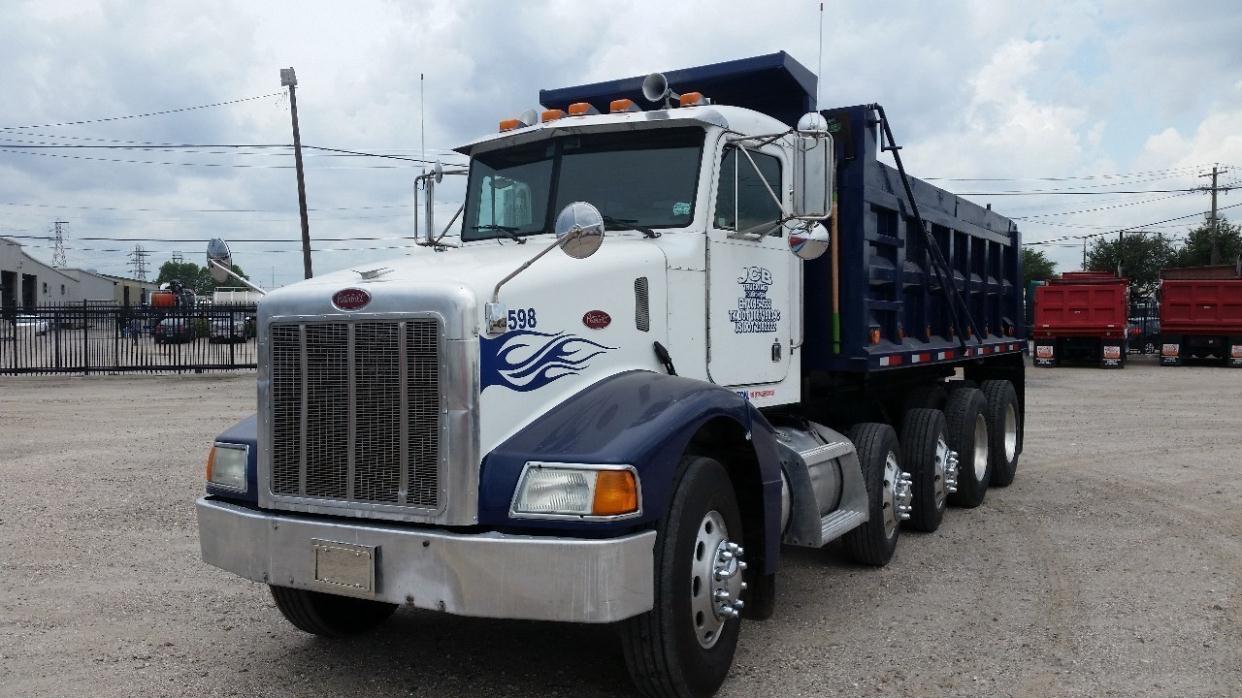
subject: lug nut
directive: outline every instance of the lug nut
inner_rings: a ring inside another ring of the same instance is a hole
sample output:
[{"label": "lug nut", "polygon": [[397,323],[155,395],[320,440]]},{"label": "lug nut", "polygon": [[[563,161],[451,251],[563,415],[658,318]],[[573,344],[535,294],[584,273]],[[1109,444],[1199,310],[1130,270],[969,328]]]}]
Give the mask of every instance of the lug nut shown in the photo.
[{"label": "lug nut", "polygon": [[740,587],[740,591],[743,592],[747,590],[748,588],[748,584],[744,581],[742,581]]},{"label": "lug nut", "polygon": [[740,598],[734,602],[732,608],[736,611],[740,611],[744,609],[745,603]]},{"label": "lug nut", "polygon": [[734,553],[733,553],[728,550],[722,550],[719,555],[720,559],[727,562],[735,557]]},{"label": "lug nut", "polygon": [[724,589],[717,589],[713,594],[713,598],[719,601],[723,601],[728,599],[730,595],[728,591]]}]

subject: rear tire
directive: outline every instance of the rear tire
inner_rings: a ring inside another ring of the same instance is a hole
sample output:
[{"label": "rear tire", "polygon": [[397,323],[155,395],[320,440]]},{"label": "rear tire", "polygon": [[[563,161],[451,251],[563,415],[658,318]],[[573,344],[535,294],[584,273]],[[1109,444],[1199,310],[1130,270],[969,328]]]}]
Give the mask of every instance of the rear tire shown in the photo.
[{"label": "rear tire", "polygon": [[654,554],[654,601],[652,610],[618,624],[624,655],[633,682],[642,695],[661,698],[712,696],[724,681],[731,666],[740,631],[741,617],[716,613],[719,605],[712,597],[718,584],[711,574],[703,574],[704,562],[713,569],[733,570],[724,582],[732,594],[745,592],[743,550],[737,549],[732,567],[722,562],[719,553],[727,543],[743,541],[742,519],[729,475],[720,463],[709,457],[689,456],[683,461],[682,473],[668,513],[658,525]]},{"label": "rear tire", "polygon": [[910,519],[904,523],[907,528],[925,532],[933,532],[939,527],[947,506],[944,471],[948,458],[948,447],[946,419],[939,409],[911,409],[904,415],[901,439],[901,463],[912,475],[912,500],[913,510]]},{"label": "rear tire", "polygon": [[1006,380],[990,380],[983,383],[982,388],[987,403],[986,414],[989,436],[989,459],[992,472],[991,486],[1007,487],[1014,481],[1018,465],[1022,418],[1019,408],[1016,392],[1012,384]]},{"label": "rear tire", "polygon": [[337,638],[360,634],[373,629],[389,618],[396,609],[398,605],[334,595],[311,591],[271,585],[270,590],[277,607],[287,620],[300,630],[320,636]]},{"label": "rear tire", "polygon": [[900,476],[899,455],[900,445],[892,426],[876,423],[862,423],[854,426],[849,433],[849,438],[855,445],[868,496],[869,517],[866,523],[846,533],[842,538],[846,554],[857,563],[873,566],[884,566],[890,561],[895,551],[901,528],[894,493],[897,484],[893,479],[894,466]]},{"label": "rear tire", "polygon": [[988,427],[986,417],[987,401],[982,392],[974,388],[962,388],[951,393],[945,411],[949,447],[958,453],[959,463],[957,492],[949,496],[948,501],[952,505],[970,508],[979,506],[984,500],[992,472],[988,456],[989,448]]}]

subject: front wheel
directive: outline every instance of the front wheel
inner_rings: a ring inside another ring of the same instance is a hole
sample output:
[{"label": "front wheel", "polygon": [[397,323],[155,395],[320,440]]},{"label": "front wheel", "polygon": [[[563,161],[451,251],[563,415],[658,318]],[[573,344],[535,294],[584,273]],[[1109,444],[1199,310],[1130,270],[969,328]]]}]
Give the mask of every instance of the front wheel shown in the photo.
[{"label": "front wheel", "polygon": [[312,634],[328,637],[343,637],[363,633],[380,625],[396,610],[396,605],[381,602],[271,585],[270,590],[277,607],[287,620],[299,629]]},{"label": "front wheel", "polygon": [[623,650],[632,679],[641,694],[654,697],[712,696],[724,681],[732,662],[740,630],[745,568],[741,517],[729,475],[721,464],[712,458],[693,456],[683,461],[682,475],[667,516],[659,525],[654,553],[654,601],[652,610],[620,623]]}]

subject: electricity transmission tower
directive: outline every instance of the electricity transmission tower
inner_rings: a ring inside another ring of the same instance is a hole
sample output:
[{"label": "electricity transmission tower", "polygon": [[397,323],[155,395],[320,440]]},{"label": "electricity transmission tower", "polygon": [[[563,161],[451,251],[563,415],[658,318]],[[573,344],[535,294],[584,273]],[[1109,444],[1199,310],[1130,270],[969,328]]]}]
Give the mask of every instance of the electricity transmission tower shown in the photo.
[{"label": "electricity transmission tower", "polygon": [[137,244],[132,252],[127,255],[130,259],[129,265],[136,280],[143,281],[147,281],[147,260],[151,252],[144,249],[141,244]]},{"label": "electricity transmission tower", "polygon": [[53,267],[58,268],[63,268],[67,267],[67,260],[64,245],[64,230],[63,226],[68,224],[68,221],[56,220],[54,224],[55,245],[53,257]]}]

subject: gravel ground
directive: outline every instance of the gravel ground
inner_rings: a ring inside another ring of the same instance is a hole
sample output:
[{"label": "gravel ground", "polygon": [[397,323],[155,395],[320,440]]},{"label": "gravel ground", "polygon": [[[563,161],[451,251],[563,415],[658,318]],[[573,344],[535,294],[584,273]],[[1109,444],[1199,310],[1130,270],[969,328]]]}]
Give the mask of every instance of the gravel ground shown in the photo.
[{"label": "gravel ground", "polygon": [[[852,566],[832,551],[789,550],[785,554],[777,612],[767,623],[748,622],[723,696],[926,695],[1242,695],[1242,480],[1238,476],[1242,372],[1213,367],[1158,368],[1150,359],[1136,359],[1123,371],[1066,368],[1029,371],[1027,444],[1014,486],[991,491],[981,509],[951,511],[937,534],[904,536],[893,564],[879,571]],[[263,587],[201,564],[192,501],[199,495],[206,447],[215,434],[254,409],[253,374],[245,375],[0,378],[0,693],[6,696],[395,695],[618,696],[630,693],[618,643],[607,628],[457,618],[403,609],[376,634],[345,641],[325,641],[302,634],[283,621]]]}]

